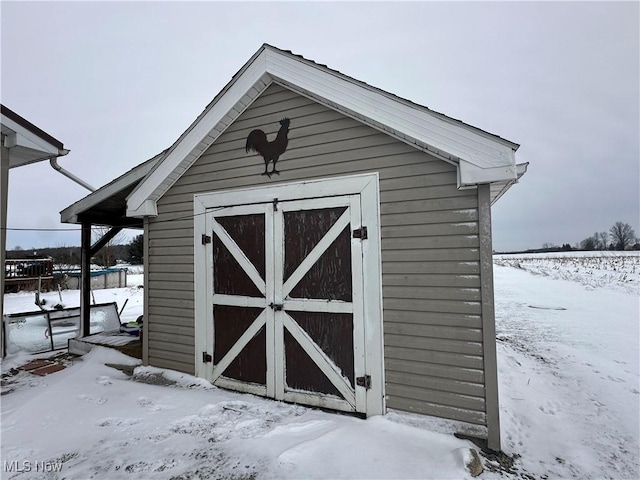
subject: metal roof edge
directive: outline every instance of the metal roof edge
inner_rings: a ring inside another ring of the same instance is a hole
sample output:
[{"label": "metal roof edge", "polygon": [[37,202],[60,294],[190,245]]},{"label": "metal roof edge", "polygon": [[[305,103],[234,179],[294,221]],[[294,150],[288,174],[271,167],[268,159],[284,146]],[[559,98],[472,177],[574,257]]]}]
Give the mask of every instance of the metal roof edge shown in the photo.
[{"label": "metal roof edge", "polygon": [[36,135],[61,151],[65,150],[63,143],[35,125],[4,105],[0,103],[0,110],[1,114],[12,120],[16,123],[32,133]]},{"label": "metal roof edge", "polygon": [[319,69],[367,89],[381,94],[389,98],[403,103],[414,108],[417,108],[443,120],[475,131],[479,134],[487,137],[504,144],[516,151],[521,145],[497,135],[431,109],[425,106],[404,98],[355,78],[327,66],[306,58],[289,50],[283,50],[268,44],[263,44],[263,48],[267,48],[278,53],[289,56],[309,65]]}]

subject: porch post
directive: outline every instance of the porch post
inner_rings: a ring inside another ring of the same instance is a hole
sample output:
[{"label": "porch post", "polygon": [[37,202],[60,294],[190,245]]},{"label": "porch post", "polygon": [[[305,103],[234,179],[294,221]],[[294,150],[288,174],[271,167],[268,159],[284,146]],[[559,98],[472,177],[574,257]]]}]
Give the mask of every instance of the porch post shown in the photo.
[{"label": "porch post", "polygon": [[90,298],[91,278],[90,273],[91,251],[91,223],[83,222],[81,226],[81,278],[80,293],[81,297],[80,302],[81,330],[83,337],[90,335]]}]

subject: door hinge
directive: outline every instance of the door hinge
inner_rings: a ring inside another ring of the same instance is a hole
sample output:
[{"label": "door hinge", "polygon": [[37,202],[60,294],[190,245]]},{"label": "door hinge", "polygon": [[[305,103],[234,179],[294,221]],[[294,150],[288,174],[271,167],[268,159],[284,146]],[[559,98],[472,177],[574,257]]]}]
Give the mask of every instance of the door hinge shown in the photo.
[{"label": "door hinge", "polygon": [[204,234],[202,234],[202,244],[205,245],[211,243],[212,239],[211,236]]},{"label": "door hinge", "polygon": [[202,352],[202,362],[205,363],[211,363],[212,361],[212,355],[209,354],[205,351],[206,352]]},{"label": "door hinge", "polygon": [[357,238],[363,240],[367,239],[368,237],[368,233],[367,228],[368,227],[364,226],[360,228],[353,230],[353,235],[352,233],[353,238]]},{"label": "door hinge", "polygon": [[363,387],[368,390],[371,388],[371,376],[369,375],[363,375],[365,376],[357,377],[356,380],[356,385]]}]

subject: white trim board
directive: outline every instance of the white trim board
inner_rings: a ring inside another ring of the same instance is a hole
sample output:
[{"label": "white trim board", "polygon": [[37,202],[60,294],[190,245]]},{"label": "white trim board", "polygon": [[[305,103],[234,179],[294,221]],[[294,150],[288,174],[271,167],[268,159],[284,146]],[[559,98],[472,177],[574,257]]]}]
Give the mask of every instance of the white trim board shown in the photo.
[{"label": "white trim board", "polygon": [[13,168],[18,167],[52,158],[66,155],[69,151],[65,149],[59,149],[59,148],[37,134],[29,130],[4,114],[1,117],[2,132],[5,137],[4,142],[2,146],[9,149],[24,149],[25,154],[23,158],[16,154],[10,155],[9,160],[9,168]]},{"label": "white trim board", "polygon": [[133,169],[75,203],[60,212],[61,220],[62,223],[80,223],[77,216],[106,200],[113,195],[145,177],[153,168],[161,157],[161,153]]},{"label": "white trim board", "polygon": [[517,182],[518,176],[515,154],[518,145],[375,88],[301,57],[265,44],[251,58],[172,146],[156,166],[127,198],[127,215],[134,217],[157,215],[155,204],[173,184],[252,102],[273,82],[279,83],[375,128],[386,132],[424,151],[432,152],[442,158],[459,166],[460,187],[466,187],[497,181]]}]

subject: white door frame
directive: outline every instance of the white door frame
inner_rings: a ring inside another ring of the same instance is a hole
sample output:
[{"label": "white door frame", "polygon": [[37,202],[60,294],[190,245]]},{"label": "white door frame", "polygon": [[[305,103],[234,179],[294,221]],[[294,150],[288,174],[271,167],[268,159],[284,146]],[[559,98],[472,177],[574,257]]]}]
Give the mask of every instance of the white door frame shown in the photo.
[{"label": "white door frame", "polygon": [[[246,188],[199,194],[194,195],[194,277],[195,311],[195,364],[197,376],[211,380],[213,376],[213,363],[203,362],[203,352],[213,352],[213,266],[212,243],[202,243],[202,235],[210,235],[213,225],[208,214],[217,209],[232,207],[240,212],[243,206],[259,204],[271,205],[274,199],[281,201],[290,201],[351,195],[359,195],[361,206],[361,225],[352,225],[352,229],[367,226],[368,238],[362,242],[362,272],[352,271],[352,275],[361,275],[362,280],[364,344],[365,350],[365,371],[371,378],[371,385],[369,390],[356,386],[356,396],[366,396],[366,412],[367,416],[385,413],[382,320],[382,296],[379,206],[379,182],[377,173],[366,174]],[[296,401],[295,395],[285,395],[285,400]],[[267,261],[266,266],[267,271],[276,267]],[[286,317],[278,315],[284,322]]]}]

